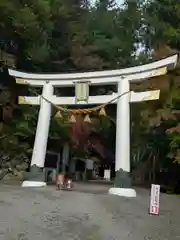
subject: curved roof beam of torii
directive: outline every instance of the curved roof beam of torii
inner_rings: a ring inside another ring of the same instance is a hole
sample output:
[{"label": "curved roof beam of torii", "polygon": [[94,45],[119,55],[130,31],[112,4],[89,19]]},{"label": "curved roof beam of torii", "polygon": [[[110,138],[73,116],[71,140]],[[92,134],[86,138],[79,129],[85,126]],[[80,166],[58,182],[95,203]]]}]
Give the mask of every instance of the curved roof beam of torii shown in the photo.
[{"label": "curved roof beam of torii", "polygon": [[[106,84],[111,82],[115,82],[115,77],[117,83],[117,78],[121,77],[125,77],[129,79],[130,81],[134,81],[138,80],[138,76],[140,77],[139,79],[156,76],[157,75],[153,75],[153,71],[157,70],[163,67],[175,67],[177,63],[178,59],[178,54],[174,54],[174,55],[168,57],[161,60],[157,61],[147,64],[139,66],[132,67],[118,70],[98,71],[93,72],[75,73],[46,74],[42,73],[42,74],[27,73],[18,71],[11,69],[9,69],[9,75],[10,75],[17,78],[21,78],[27,80],[25,84],[31,81],[31,85],[33,81],[37,81],[37,83],[34,82],[34,85],[43,85],[42,82],[43,81],[49,80],[53,81],[55,86],[55,82],[59,80],[59,85],[71,85],[72,81],[83,80],[90,81],[95,84],[98,83],[103,84],[104,79],[107,79]],[[133,75],[137,75],[135,76],[133,78]],[[94,80],[93,82],[91,81]]]}]

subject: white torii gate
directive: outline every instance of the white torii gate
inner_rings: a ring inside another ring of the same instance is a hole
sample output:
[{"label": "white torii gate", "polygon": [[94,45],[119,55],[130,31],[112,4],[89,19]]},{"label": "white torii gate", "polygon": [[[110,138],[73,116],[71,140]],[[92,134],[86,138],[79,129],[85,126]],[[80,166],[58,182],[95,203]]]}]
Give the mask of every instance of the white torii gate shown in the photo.
[{"label": "white torii gate", "polygon": [[[144,65],[124,69],[107,71],[101,71],[81,73],[59,74],[39,74],[27,73],[9,69],[9,75],[16,77],[16,84],[28,84],[35,87],[43,87],[42,93],[43,99],[41,96],[29,97],[31,96],[19,97],[20,104],[40,105],[39,115],[31,163],[31,170],[27,179],[22,184],[23,187],[38,187],[47,186],[42,171],[44,167],[47,143],[51,116],[51,102],[58,105],[78,105],[87,104],[89,105],[106,103],[118,96],[124,94],[124,95],[116,100],[117,106],[117,118],[116,122],[117,126],[116,133],[116,147],[115,162],[116,178],[114,187],[110,188],[109,193],[112,194],[129,197],[135,197],[137,192],[132,188],[129,173],[130,175],[130,115],[129,102],[138,102],[158,99],[160,91],[149,91],[137,93],[130,91],[130,83],[145,80],[149,78],[166,74],[168,69],[175,67],[179,56],[176,54],[164,59]],[[76,97],[58,97],[54,95],[54,87],[63,87],[71,86],[80,81],[87,82],[91,85],[97,85],[118,84],[118,92],[110,95],[94,96],[89,96],[87,102],[76,102]],[[46,101],[47,98],[50,101]]]}]

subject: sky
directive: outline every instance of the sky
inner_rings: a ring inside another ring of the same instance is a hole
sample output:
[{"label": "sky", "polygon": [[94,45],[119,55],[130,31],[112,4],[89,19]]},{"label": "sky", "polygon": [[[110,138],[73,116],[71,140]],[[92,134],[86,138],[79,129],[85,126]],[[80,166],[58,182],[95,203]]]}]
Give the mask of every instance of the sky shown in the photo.
[{"label": "sky", "polygon": [[[125,1],[123,0],[117,0],[115,1],[119,4],[121,4]],[[91,0],[91,1],[93,5],[96,1],[97,0]]]}]

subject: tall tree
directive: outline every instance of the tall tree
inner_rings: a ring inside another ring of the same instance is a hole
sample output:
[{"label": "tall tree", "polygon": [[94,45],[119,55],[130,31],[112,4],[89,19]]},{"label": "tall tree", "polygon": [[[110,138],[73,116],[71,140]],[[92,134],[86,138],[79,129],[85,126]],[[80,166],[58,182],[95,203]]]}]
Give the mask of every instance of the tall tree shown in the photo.
[{"label": "tall tree", "polygon": [[[180,6],[180,2],[179,0],[173,3],[168,0],[157,0],[149,1],[151,0],[142,2],[143,10],[142,21],[142,25],[140,31],[145,48],[146,51],[149,51],[151,58],[158,59],[165,57],[171,54],[179,51],[180,47],[180,40],[179,23],[180,17],[179,12]],[[179,112],[180,95],[179,84],[180,78],[179,65],[178,63],[177,69],[170,73],[166,76],[155,79],[156,87],[161,89],[161,98],[157,106],[150,105],[145,111],[148,115],[144,114],[144,118],[148,119],[148,123],[146,125],[158,130],[163,128],[167,135],[163,137],[162,141],[163,140],[169,153],[167,154],[167,151],[163,152],[168,155],[161,159],[170,158],[179,162],[180,156],[178,150],[179,146],[179,115],[174,113]],[[156,111],[156,114],[153,113]]]},{"label": "tall tree", "polygon": [[[100,4],[92,8],[87,0],[69,0],[65,1],[61,0],[54,0],[8,1],[2,0],[0,3],[0,9],[1,13],[0,20],[0,48],[15,55],[17,60],[16,68],[26,71],[36,71],[40,72],[51,71],[55,72],[86,71],[121,68],[135,64],[135,56],[136,46],[138,39],[137,31],[140,23],[140,12],[136,2],[126,1],[123,9],[117,6],[113,8],[114,1],[101,1]],[[32,112],[27,108],[28,119],[24,119],[24,117],[18,118],[19,124],[17,140],[22,141],[22,135],[29,135],[28,131],[26,121],[32,123],[37,120],[37,114]],[[61,122],[60,125],[61,136],[67,137],[68,125]],[[111,132],[113,140],[114,132],[114,128],[105,129],[105,123],[102,130],[101,128],[100,134]],[[53,120],[50,136],[58,128]],[[110,90],[108,86],[100,91],[106,94]],[[28,89],[23,89],[22,94],[26,91]],[[17,111],[23,111],[20,107]],[[15,125],[11,125],[12,131]],[[64,128],[66,132],[62,132]],[[84,135],[81,139],[85,139]]]},{"label": "tall tree", "polygon": [[172,3],[172,1],[166,0],[149,0],[144,2],[143,8],[144,14],[144,25],[145,33],[144,37],[147,47],[152,48],[158,48],[161,44],[165,45],[169,45],[171,48],[175,49],[179,49],[180,43],[180,30],[179,32],[180,24],[180,1],[178,0]]}]

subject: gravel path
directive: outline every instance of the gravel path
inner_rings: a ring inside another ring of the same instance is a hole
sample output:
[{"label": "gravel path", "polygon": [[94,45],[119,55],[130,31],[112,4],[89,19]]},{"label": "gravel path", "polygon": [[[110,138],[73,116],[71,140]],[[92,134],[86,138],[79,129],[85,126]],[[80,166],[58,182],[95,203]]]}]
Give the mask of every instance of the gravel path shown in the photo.
[{"label": "gravel path", "polygon": [[22,188],[18,186],[13,186],[1,184],[0,187],[0,240],[117,240],[176,240],[180,240],[180,212],[179,208],[180,204],[180,200],[178,196],[164,195],[161,196],[161,211],[159,216],[148,216],[149,195],[148,191],[141,189],[137,189],[138,196],[134,199],[127,199],[119,197],[107,195],[107,190],[109,186],[96,184],[78,184],[74,191],[69,192],[65,191],[60,192],[55,190],[55,187],[50,186],[46,188],[32,189]]}]

